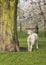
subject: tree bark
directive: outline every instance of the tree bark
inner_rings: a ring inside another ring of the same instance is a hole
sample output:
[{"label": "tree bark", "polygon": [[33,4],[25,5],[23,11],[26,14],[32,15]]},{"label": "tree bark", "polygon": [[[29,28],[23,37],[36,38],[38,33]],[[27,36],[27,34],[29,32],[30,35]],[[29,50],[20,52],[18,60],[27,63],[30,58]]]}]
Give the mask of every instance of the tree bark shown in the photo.
[{"label": "tree bark", "polygon": [[[1,33],[0,33],[0,52],[4,52],[5,51],[5,52],[15,52],[15,51],[21,51],[19,49],[18,35],[17,35],[17,3],[19,1],[15,0],[14,4],[13,4],[14,8],[12,9],[12,11],[10,10],[10,7],[13,7],[10,5],[10,0],[7,2],[7,0],[3,2],[2,0],[1,0],[2,1],[2,6],[1,6],[1,2],[0,2],[0,21],[1,23],[0,26],[1,26],[1,29],[0,30]],[[3,9],[3,12],[2,12],[1,8]],[[4,14],[2,15],[2,13]],[[7,7],[9,7],[7,8]],[[13,2],[13,1],[12,2]],[[2,13],[1,13],[2,12]],[[3,20],[3,21],[2,20]],[[2,23],[3,22],[3,23]]]},{"label": "tree bark", "polygon": [[[39,7],[41,12],[40,15],[42,15],[44,18],[44,33],[46,36],[46,19],[44,15],[45,13],[42,11],[41,6],[39,1]],[[45,3],[45,0],[44,1],[44,3]],[[45,4],[44,4],[44,5],[45,5]]]},{"label": "tree bark", "polygon": [[20,32],[22,32],[22,23],[20,21]]},{"label": "tree bark", "polygon": [[21,51],[19,49],[19,45],[17,32],[17,8],[18,0],[15,0],[14,7],[15,7],[14,16],[14,33],[13,38],[15,43],[15,47],[16,51]]}]

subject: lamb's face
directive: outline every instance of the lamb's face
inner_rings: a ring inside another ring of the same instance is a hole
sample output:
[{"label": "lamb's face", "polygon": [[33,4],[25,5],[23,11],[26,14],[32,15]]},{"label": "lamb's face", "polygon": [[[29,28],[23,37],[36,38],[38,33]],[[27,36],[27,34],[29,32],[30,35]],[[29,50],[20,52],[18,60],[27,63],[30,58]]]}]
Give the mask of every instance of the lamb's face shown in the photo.
[{"label": "lamb's face", "polygon": [[34,32],[30,30],[28,30],[27,34],[30,35]]}]

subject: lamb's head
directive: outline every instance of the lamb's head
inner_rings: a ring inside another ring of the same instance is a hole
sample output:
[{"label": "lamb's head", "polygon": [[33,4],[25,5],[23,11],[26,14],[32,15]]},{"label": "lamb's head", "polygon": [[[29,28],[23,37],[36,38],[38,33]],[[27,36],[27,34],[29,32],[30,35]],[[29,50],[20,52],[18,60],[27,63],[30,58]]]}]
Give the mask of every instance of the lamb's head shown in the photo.
[{"label": "lamb's head", "polygon": [[27,34],[30,35],[34,32],[32,30],[28,30]]}]

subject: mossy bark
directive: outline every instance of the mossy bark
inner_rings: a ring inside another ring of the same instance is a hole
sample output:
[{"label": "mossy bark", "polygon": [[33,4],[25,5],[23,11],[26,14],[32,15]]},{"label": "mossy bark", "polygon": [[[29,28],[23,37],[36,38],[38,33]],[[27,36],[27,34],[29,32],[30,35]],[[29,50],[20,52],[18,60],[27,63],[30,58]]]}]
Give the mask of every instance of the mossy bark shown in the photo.
[{"label": "mossy bark", "polygon": [[0,35],[3,35],[1,36],[0,37],[0,51],[2,52],[6,51],[7,52],[12,52],[19,51],[19,46],[17,32],[17,2],[19,1],[15,0],[12,1],[8,0],[7,0],[3,2],[3,0],[1,0],[0,5],[1,5],[0,12],[2,7],[2,14],[0,14],[1,16],[0,17],[1,27],[2,25],[0,32],[1,32]]}]

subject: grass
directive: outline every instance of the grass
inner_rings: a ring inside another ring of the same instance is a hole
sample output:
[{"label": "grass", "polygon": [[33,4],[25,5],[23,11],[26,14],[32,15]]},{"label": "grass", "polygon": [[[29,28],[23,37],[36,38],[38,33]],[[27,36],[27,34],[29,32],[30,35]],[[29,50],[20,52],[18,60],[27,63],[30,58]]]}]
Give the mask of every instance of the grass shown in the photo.
[{"label": "grass", "polygon": [[31,52],[27,52],[27,44],[26,40],[28,35],[27,36],[26,32],[18,32],[19,41],[20,43],[20,47],[22,48],[22,52],[15,52],[11,53],[13,52],[8,53],[4,52],[5,53],[0,53],[0,65],[46,65],[46,38],[43,33],[44,32],[40,32],[39,35],[39,50],[34,49],[33,52],[29,53]]}]

